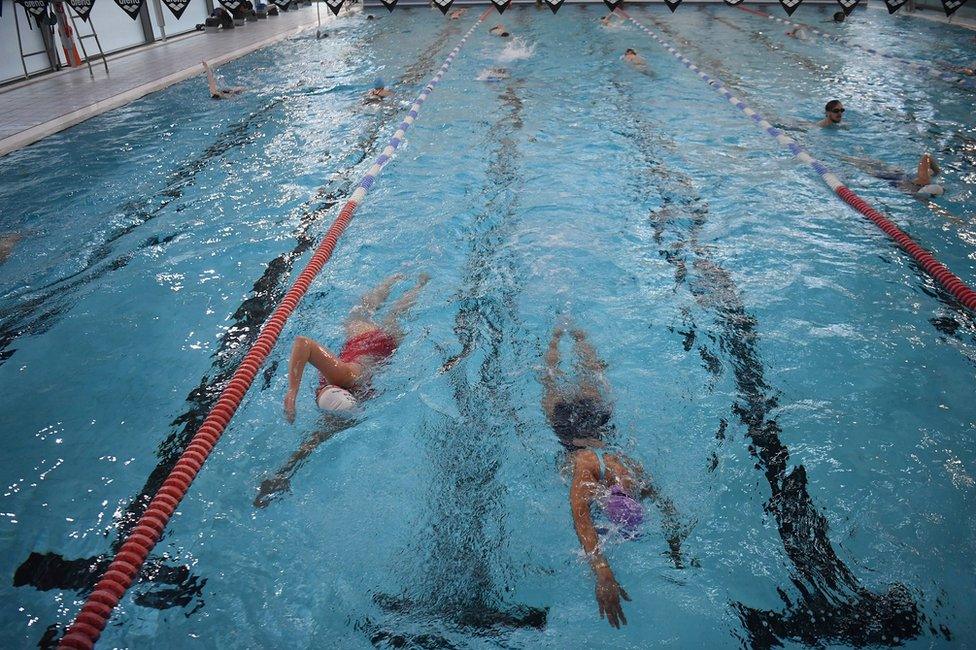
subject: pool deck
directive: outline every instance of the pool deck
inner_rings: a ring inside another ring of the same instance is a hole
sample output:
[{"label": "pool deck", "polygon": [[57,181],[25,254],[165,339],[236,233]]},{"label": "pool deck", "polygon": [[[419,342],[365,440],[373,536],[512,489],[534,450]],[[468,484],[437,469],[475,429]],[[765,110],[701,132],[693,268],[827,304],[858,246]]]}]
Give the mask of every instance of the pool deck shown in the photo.
[{"label": "pool deck", "polygon": [[[317,22],[315,6],[282,12],[279,16],[248,23],[231,31],[209,34],[194,32],[108,57],[109,73],[99,64],[93,63],[95,78],[91,79],[87,67],[67,69],[0,88],[0,157],[106,111],[113,109],[202,72],[201,61],[206,60],[213,66],[220,65],[315,26]],[[323,24],[332,19],[329,11],[323,6],[321,12]],[[201,80],[201,92],[205,92],[205,83]]]}]

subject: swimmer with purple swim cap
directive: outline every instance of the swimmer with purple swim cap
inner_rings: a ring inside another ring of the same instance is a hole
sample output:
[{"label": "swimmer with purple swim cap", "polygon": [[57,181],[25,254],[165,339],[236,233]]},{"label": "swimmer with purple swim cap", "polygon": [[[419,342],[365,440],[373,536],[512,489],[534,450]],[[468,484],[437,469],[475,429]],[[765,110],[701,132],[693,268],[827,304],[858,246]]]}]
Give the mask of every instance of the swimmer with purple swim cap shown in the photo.
[{"label": "swimmer with purple swim cap", "polygon": [[[660,510],[672,560],[677,568],[682,568],[680,545],[686,533],[670,500],[657,494],[639,463],[611,449],[608,444],[613,431],[612,405],[607,396],[609,387],[603,375],[605,366],[581,329],[571,329],[579,373],[574,382],[566,382],[561,369],[559,346],[564,330],[558,326],[554,329],[546,354],[546,370],[541,379],[544,389],[543,408],[559,442],[567,452],[572,474],[570,501],[575,530],[592,568],[596,581],[596,597],[601,615],[615,628],[627,623],[620,600],[631,600],[625,590],[618,584],[608,561],[601,551],[600,535],[618,535],[624,539],[638,539],[645,518],[642,499],[651,498]],[[607,525],[596,526],[593,511],[594,504]]]}]

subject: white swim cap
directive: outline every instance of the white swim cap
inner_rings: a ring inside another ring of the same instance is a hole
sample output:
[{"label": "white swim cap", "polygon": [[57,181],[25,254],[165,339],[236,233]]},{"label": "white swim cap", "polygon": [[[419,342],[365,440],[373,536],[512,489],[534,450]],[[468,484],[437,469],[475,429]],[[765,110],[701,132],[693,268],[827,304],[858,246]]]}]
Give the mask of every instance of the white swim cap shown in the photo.
[{"label": "white swim cap", "polygon": [[319,408],[326,411],[339,412],[348,412],[353,411],[358,408],[358,403],[354,396],[346,390],[336,386],[328,386],[321,391],[318,396],[317,401]]},{"label": "white swim cap", "polygon": [[922,187],[916,192],[916,195],[924,197],[939,196],[944,193],[944,189],[941,185],[935,184],[930,184]]}]

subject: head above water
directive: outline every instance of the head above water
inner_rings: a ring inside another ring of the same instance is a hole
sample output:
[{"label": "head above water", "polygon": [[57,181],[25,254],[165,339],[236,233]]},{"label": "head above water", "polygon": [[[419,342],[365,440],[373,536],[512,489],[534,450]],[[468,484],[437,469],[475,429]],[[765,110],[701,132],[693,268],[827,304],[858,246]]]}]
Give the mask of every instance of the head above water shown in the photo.
[{"label": "head above water", "polygon": [[845,13],[842,11],[838,11],[833,14],[833,21],[839,23],[844,22],[846,17]]},{"label": "head above water", "polygon": [[636,56],[637,52],[633,49],[629,48],[625,50],[625,56]]},{"label": "head above water", "polygon": [[382,77],[376,77],[373,82],[373,89],[379,90],[385,87],[384,81]]},{"label": "head above water", "polygon": [[825,111],[827,119],[832,123],[839,123],[842,121],[845,110],[840,100],[830,100],[825,106]]}]

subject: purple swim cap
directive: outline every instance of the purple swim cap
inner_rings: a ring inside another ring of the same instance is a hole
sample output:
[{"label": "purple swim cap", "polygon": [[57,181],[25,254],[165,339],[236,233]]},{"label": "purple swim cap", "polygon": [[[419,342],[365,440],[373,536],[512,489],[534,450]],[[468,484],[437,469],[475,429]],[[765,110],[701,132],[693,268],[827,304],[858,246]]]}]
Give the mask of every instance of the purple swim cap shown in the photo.
[{"label": "purple swim cap", "polygon": [[604,507],[605,513],[610,521],[621,528],[630,531],[637,528],[643,522],[644,516],[643,508],[640,503],[631,497],[618,485],[614,485]]}]

